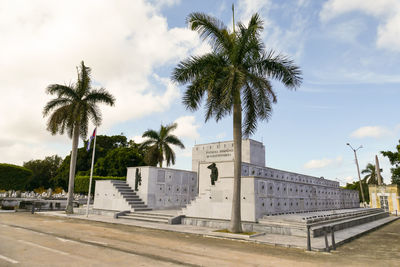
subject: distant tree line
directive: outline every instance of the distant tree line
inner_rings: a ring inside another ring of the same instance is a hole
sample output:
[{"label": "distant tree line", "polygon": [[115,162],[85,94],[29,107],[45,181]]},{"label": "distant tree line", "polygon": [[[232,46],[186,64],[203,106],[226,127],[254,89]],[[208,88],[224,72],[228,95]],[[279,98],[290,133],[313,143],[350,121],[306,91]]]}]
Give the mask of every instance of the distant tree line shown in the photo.
[{"label": "distant tree line", "polygon": [[[128,167],[148,165],[155,166],[155,162],[145,162],[146,147],[139,145],[132,140],[128,141],[125,135],[121,134],[112,136],[100,135],[97,136],[95,156],[94,175],[97,176],[120,177],[126,177]],[[17,189],[33,190],[40,187],[47,188],[52,188],[61,187],[66,191],[68,186],[70,162],[71,155],[68,155],[63,159],[57,155],[49,156],[42,160],[38,159],[29,161],[23,163],[23,167],[31,171],[31,176],[24,188],[20,187]],[[88,176],[90,172],[92,151],[86,151],[87,141],[85,141],[84,146],[78,149],[77,154],[77,162],[76,164],[77,176]],[[0,189],[5,189],[1,185]]]}]

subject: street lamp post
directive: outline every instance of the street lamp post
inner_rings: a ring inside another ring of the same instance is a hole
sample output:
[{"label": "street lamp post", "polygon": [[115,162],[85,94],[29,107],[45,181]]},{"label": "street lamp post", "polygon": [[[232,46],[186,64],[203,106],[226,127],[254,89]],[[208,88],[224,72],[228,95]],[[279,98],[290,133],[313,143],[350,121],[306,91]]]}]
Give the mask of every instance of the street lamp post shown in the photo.
[{"label": "street lamp post", "polygon": [[362,199],[364,207],[365,207],[365,199],[364,195],[363,190],[361,179],[359,167],[357,156],[357,155],[356,151],[361,148],[362,148],[362,145],[361,145],[356,149],[355,149],[348,143],[346,144],[353,150],[355,158],[355,160],[357,168],[358,175],[360,188]]}]

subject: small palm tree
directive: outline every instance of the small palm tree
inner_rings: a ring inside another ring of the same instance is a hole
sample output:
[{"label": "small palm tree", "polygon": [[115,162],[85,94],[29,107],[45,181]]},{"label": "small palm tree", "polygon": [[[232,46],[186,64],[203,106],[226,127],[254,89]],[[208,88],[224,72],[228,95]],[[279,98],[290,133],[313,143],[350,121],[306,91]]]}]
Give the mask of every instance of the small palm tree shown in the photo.
[{"label": "small palm tree", "polygon": [[73,211],[73,203],[74,183],[79,135],[82,139],[86,139],[89,120],[97,126],[101,125],[101,114],[97,104],[104,103],[113,106],[115,102],[115,98],[103,88],[97,89],[93,89],[91,86],[90,68],[85,66],[82,60],[78,73],[78,80],[76,84],[67,85],[53,84],[49,85],[46,90],[48,94],[58,96],[47,103],[43,111],[44,116],[50,115],[47,124],[47,129],[54,135],[58,133],[62,134],[66,131],[69,137],[73,140],[72,145],[68,191],[68,196],[66,212],[72,215]]},{"label": "small palm tree", "polygon": [[[206,121],[213,117],[218,121],[225,116],[233,114],[234,169],[234,181],[231,224],[230,228],[231,232],[241,232],[240,198],[241,182],[241,151],[242,135],[249,136],[255,132],[257,125],[257,120],[268,120],[272,110],[272,103],[276,103],[276,96],[268,79],[275,79],[281,82],[290,89],[294,89],[301,84],[301,71],[291,60],[284,56],[277,55],[272,51],[265,51],[260,35],[264,24],[257,13],[252,16],[247,26],[240,23],[236,24],[239,31],[235,31],[235,23],[233,23],[233,32],[229,31],[222,21],[202,13],[193,13],[188,16],[187,21],[191,29],[197,31],[201,37],[208,40],[212,47],[212,51],[202,56],[193,56],[179,63],[173,72],[172,79],[182,85],[189,84],[183,98],[184,105],[193,112],[199,108],[205,95],[206,113],[205,117]],[[244,124],[242,124],[242,112],[244,116]]]},{"label": "small palm tree", "polygon": [[[365,169],[360,173],[365,174],[363,181],[369,184],[378,184],[377,177],[378,177],[376,171],[376,166],[370,163],[368,163]],[[380,172],[382,172],[382,169],[380,169]]]},{"label": "small palm tree", "polygon": [[174,145],[179,147],[183,149],[185,148],[182,142],[175,136],[170,133],[177,128],[177,124],[174,123],[166,126],[161,125],[159,131],[151,130],[150,129],[143,133],[142,137],[149,138],[140,145],[143,147],[147,147],[147,158],[154,159],[149,161],[155,161],[159,163],[159,167],[162,167],[163,160],[165,160],[168,167],[171,163],[175,165],[175,154],[170,145]]}]

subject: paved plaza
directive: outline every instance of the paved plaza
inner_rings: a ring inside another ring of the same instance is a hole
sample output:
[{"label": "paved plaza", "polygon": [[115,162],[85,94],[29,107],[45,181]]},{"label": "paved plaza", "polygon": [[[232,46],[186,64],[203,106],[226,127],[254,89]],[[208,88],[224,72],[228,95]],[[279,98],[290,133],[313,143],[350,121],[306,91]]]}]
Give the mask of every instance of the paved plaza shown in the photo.
[{"label": "paved plaza", "polygon": [[280,266],[296,265],[297,266],[376,266],[398,266],[398,260],[400,256],[400,220],[395,221],[341,246],[335,251],[331,253],[315,252],[306,252],[302,249],[288,248],[250,242],[240,242],[234,240],[206,237],[202,235],[160,230],[128,225],[108,223],[39,214],[21,213],[0,213],[0,266],[131,266]]}]

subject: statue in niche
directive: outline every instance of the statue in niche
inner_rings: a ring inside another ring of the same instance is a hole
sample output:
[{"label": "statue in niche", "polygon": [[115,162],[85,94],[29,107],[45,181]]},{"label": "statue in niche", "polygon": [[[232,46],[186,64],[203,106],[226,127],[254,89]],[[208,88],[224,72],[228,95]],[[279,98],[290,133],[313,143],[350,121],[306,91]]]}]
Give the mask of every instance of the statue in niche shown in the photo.
[{"label": "statue in niche", "polygon": [[139,168],[136,169],[135,178],[135,191],[138,191],[138,188],[141,184],[141,174]]},{"label": "statue in niche", "polygon": [[215,163],[211,163],[213,164],[210,164],[207,168],[211,170],[210,179],[211,177],[211,185],[215,185],[215,183],[218,179],[218,168],[217,168]]}]

